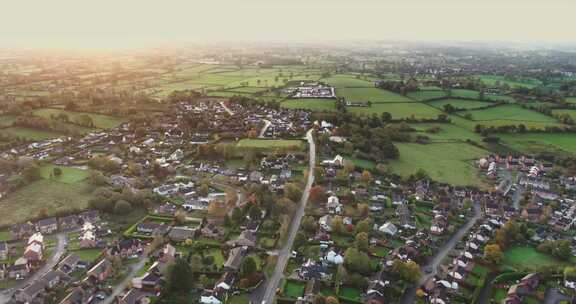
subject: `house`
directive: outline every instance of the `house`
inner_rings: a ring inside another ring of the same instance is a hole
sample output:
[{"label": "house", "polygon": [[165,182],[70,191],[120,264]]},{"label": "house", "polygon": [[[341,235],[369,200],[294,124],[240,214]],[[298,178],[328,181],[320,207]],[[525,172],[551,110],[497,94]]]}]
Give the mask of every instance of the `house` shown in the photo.
[{"label": "house", "polygon": [[79,227],[80,218],[76,215],[71,215],[60,218],[59,219],[59,224],[60,230],[65,231],[67,231],[75,229]]},{"label": "house", "polygon": [[331,167],[342,167],[344,164],[344,159],[342,156],[338,155],[337,155],[331,160],[323,160],[321,163],[322,166]]},{"label": "house", "polygon": [[389,222],[386,222],[386,223],[379,227],[378,230],[379,231],[385,233],[389,235],[394,236],[398,231],[397,227],[393,224]]},{"label": "house", "polygon": [[94,248],[97,246],[97,242],[96,227],[90,222],[85,221],[82,227],[81,232],[79,236],[79,244],[80,248]]},{"label": "house", "polygon": [[0,242],[0,261],[2,260],[6,260],[8,257],[8,244],[5,242]]},{"label": "house", "polygon": [[330,214],[341,214],[342,212],[342,204],[340,204],[338,197],[334,195],[331,195],[328,199],[326,204],[326,208]]},{"label": "house", "polygon": [[16,263],[9,268],[8,271],[8,277],[11,279],[20,279],[24,278],[28,276],[30,272],[30,268],[27,262],[27,261],[24,263]]},{"label": "house", "polygon": [[39,231],[43,234],[50,234],[58,230],[58,222],[56,218],[52,217],[53,218],[49,218],[43,219],[38,221],[37,226],[38,231]]},{"label": "house", "polygon": [[42,275],[41,281],[42,279],[45,283],[45,287],[48,288],[53,288],[57,285],[59,284],[67,278],[67,275],[61,271],[57,270],[51,270],[43,276]]},{"label": "house", "polygon": [[39,263],[43,258],[43,245],[39,243],[35,242],[33,242],[26,247],[23,254],[23,257],[27,259],[29,262],[34,263]]},{"label": "house", "polygon": [[211,294],[202,295],[200,299],[200,303],[205,304],[221,304],[222,302],[212,294],[210,293]]},{"label": "house", "polygon": [[140,277],[132,278],[132,287],[137,289],[141,289],[145,291],[151,291],[153,292],[159,290],[161,286],[162,278],[161,274],[157,271],[149,271]]},{"label": "house", "polygon": [[205,225],[204,226],[200,231],[203,237],[212,238],[217,238],[221,237],[224,233],[224,231],[213,223],[209,223]]},{"label": "house", "polygon": [[142,291],[134,288],[132,288],[123,296],[119,299],[117,303],[120,304],[148,304],[150,303],[150,299],[148,297],[148,293]]},{"label": "house", "polygon": [[142,252],[142,242],[137,239],[132,238],[130,239],[125,239],[121,240],[118,244],[109,249],[109,253],[112,255],[118,255],[123,258],[127,258]]},{"label": "house", "polygon": [[178,242],[182,242],[186,240],[187,239],[192,239],[196,230],[191,228],[185,227],[173,227],[168,234],[168,238],[173,241]]},{"label": "house", "polygon": [[11,235],[12,239],[22,239],[27,238],[36,232],[36,228],[32,223],[26,222],[28,223],[17,224],[12,226],[11,229]]},{"label": "house", "polygon": [[243,230],[237,238],[233,240],[227,241],[227,245],[234,247],[244,246],[249,247],[255,247],[256,245],[256,237],[252,231],[248,230]]},{"label": "house", "polygon": [[113,270],[112,265],[107,259],[103,259],[94,266],[87,272],[86,280],[88,280],[94,283],[100,283],[106,280]]},{"label": "house", "polygon": [[319,218],[319,225],[321,229],[327,232],[328,232],[332,231],[331,224],[331,218],[329,215],[325,215]]},{"label": "house", "polygon": [[297,270],[299,278],[303,280],[307,280],[316,279],[321,280],[328,279],[329,275],[326,268],[321,264],[309,259]]},{"label": "house", "polygon": [[42,279],[34,281],[32,283],[23,288],[18,290],[15,294],[15,296],[16,300],[22,303],[30,303],[45,291],[45,283]]},{"label": "house", "polygon": [[70,254],[64,258],[59,264],[59,265],[58,269],[64,273],[69,274],[73,272],[78,268],[81,263],[80,257],[74,254]]},{"label": "house", "polygon": [[58,303],[61,304],[82,304],[86,302],[87,302],[87,295],[83,288],[81,287],[77,287],[67,294],[67,295],[63,300]]},{"label": "house", "polygon": [[324,258],[328,263],[336,265],[340,265],[343,264],[344,260],[343,256],[333,250],[330,250],[326,255]]},{"label": "house", "polygon": [[228,258],[224,264],[223,266],[225,271],[229,271],[234,272],[238,270],[245,254],[246,254],[247,248],[243,247],[236,247],[231,250],[230,251]]}]

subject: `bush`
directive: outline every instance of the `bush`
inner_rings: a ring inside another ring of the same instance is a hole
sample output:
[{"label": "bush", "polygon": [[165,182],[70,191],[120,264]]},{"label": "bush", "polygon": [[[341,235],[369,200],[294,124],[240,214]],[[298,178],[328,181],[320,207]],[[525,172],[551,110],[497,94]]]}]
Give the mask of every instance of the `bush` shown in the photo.
[{"label": "bush", "polygon": [[114,213],[117,214],[127,214],[131,212],[132,210],[132,206],[127,201],[123,200],[118,200],[115,204],[114,209]]}]

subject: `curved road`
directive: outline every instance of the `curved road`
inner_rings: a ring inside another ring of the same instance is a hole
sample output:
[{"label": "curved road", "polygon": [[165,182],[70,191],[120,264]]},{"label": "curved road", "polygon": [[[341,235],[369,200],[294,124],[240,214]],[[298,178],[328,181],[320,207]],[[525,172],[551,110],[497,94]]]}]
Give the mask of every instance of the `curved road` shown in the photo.
[{"label": "curved road", "polygon": [[473,227],[477,220],[482,219],[482,213],[480,204],[477,201],[474,205],[474,216],[468,220],[468,222],[463,226],[443,245],[430,262],[423,267],[423,269],[432,268],[431,272],[423,275],[419,281],[411,287],[406,290],[400,301],[401,304],[408,304],[415,303],[416,297],[416,291],[418,287],[437,274],[438,268],[442,261],[455,247],[469,231]]},{"label": "curved road", "polygon": [[8,303],[17,290],[24,287],[28,284],[37,280],[44,275],[54,268],[58,263],[62,257],[65,252],[65,248],[67,243],[66,233],[59,233],[55,235],[57,240],[57,244],[52,255],[41,268],[25,280],[13,287],[7,290],[0,291],[0,303]]},{"label": "curved road", "polygon": [[[292,221],[288,237],[282,249],[279,251],[278,256],[277,263],[272,276],[266,280],[265,291],[260,303],[264,303],[269,304],[273,303],[280,280],[283,278],[284,270],[291,255],[292,247],[303,216],[304,216],[306,204],[308,200],[310,190],[314,181],[314,170],[309,170],[309,176],[297,211]],[[312,134],[312,130],[309,130],[306,135],[309,145],[309,168],[314,168],[316,163],[315,143]]]}]

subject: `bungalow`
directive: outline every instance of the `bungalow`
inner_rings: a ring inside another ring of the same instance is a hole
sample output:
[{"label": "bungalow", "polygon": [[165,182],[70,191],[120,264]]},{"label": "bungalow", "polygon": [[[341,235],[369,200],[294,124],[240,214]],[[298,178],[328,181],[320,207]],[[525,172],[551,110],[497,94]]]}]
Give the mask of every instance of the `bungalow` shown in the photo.
[{"label": "bungalow", "polygon": [[28,238],[28,237],[36,232],[36,228],[32,223],[26,222],[28,223],[17,224],[12,226],[11,229],[11,235],[12,239],[21,239]]},{"label": "bungalow", "polygon": [[70,215],[60,218],[59,219],[59,224],[60,230],[66,231],[75,229],[79,227],[80,218],[76,215]]},{"label": "bungalow", "polygon": [[54,288],[54,287],[62,282],[67,279],[67,275],[61,271],[57,270],[51,270],[43,276],[42,275],[41,281],[42,279],[45,283],[45,287],[48,288]]},{"label": "bungalow", "polygon": [[147,291],[158,291],[161,286],[162,280],[162,276],[156,271],[149,271],[140,277],[132,278],[132,287],[137,289],[141,289]]},{"label": "bungalow", "polygon": [[213,223],[209,223],[205,225],[204,226],[200,232],[203,237],[212,238],[217,238],[221,237],[224,233],[224,231]]},{"label": "bungalow", "polygon": [[229,271],[233,272],[238,271],[239,268],[243,258],[246,253],[247,249],[246,247],[236,247],[231,250],[230,251],[227,261],[225,262],[223,266],[225,271]]},{"label": "bungalow", "polygon": [[32,301],[42,294],[45,290],[45,283],[44,281],[40,279],[35,281],[23,288],[18,290],[15,295],[16,300],[22,303],[32,303]]},{"label": "bungalow", "polygon": [[379,227],[378,230],[379,231],[383,233],[385,233],[389,235],[394,236],[398,231],[397,227],[393,224],[389,222],[386,222],[386,223]]},{"label": "bungalow", "polygon": [[71,254],[67,256],[59,263],[59,265],[58,269],[64,273],[69,274],[73,272],[78,268],[81,263],[80,257],[74,254]]},{"label": "bungalow", "polygon": [[132,288],[123,296],[119,299],[117,303],[120,304],[148,304],[150,303],[150,299],[148,297],[148,293],[139,290],[134,288]]},{"label": "bungalow", "polygon": [[88,269],[87,275],[85,280],[88,280],[94,283],[100,283],[105,281],[112,272],[113,271],[112,266],[112,265],[107,259],[103,259],[99,262],[89,270]]},{"label": "bungalow", "polygon": [[191,228],[185,227],[173,227],[168,234],[168,238],[173,241],[176,242],[182,242],[186,240],[187,239],[192,239],[194,236],[196,230]]},{"label": "bungalow", "polygon": [[50,234],[58,230],[58,222],[56,218],[52,217],[53,218],[49,218],[43,219],[38,221],[37,226],[37,228],[41,233],[46,234]]},{"label": "bungalow", "polygon": [[322,166],[329,167],[342,167],[344,164],[344,159],[342,156],[338,155],[337,155],[333,158],[335,159],[327,160],[323,160],[321,163]]}]

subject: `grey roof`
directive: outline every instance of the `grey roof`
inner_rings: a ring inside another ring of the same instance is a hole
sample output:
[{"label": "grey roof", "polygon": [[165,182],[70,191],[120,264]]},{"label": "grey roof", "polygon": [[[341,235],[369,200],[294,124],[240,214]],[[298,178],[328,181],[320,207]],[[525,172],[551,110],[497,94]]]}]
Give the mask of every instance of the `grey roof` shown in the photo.
[{"label": "grey roof", "polygon": [[57,225],[57,219],[54,217],[50,217],[52,218],[47,218],[39,220],[38,223],[39,227],[40,226]]},{"label": "grey roof", "polygon": [[228,268],[234,270],[238,270],[240,266],[243,257],[246,251],[246,249],[242,247],[237,247],[231,250],[228,258],[224,265],[225,268]]}]

